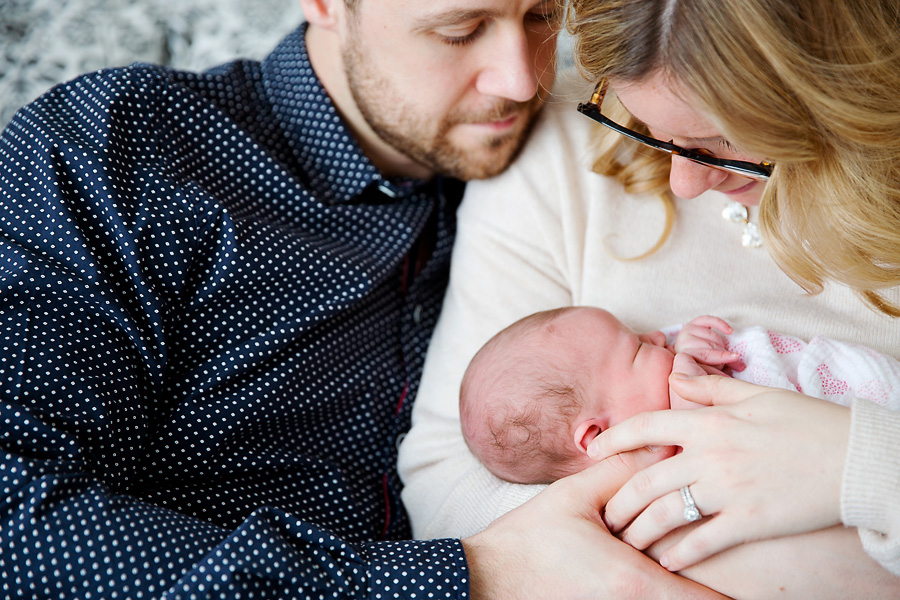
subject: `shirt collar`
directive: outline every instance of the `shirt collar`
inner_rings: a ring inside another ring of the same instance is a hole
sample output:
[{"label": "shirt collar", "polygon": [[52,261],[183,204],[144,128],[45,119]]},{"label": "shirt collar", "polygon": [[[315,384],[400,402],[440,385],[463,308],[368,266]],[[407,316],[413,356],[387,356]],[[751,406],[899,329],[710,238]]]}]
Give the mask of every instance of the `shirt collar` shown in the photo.
[{"label": "shirt collar", "polygon": [[312,68],[305,43],[305,35],[308,24],[304,23],[285,38],[262,63],[263,84],[276,118],[280,123],[300,167],[308,179],[311,190],[316,197],[331,204],[350,203],[371,185],[377,185],[383,190],[391,190],[396,199],[411,196],[422,182],[414,179],[400,178],[385,179],[364,153],[350,132]]}]

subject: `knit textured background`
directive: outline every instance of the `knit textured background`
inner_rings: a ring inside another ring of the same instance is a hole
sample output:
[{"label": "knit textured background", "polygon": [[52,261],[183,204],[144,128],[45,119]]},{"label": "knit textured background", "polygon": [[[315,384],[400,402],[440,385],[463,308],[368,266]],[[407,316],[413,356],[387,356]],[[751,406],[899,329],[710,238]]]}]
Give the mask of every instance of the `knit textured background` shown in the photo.
[{"label": "knit textured background", "polygon": [[0,128],[4,127],[17,109],[34,99],[55,84],[104,67],[121,66],[140,61],[195,70],[201,70],[239,57],[259,59],[265,57],[284,35],[304,19],[297,0],[0,0]]}]

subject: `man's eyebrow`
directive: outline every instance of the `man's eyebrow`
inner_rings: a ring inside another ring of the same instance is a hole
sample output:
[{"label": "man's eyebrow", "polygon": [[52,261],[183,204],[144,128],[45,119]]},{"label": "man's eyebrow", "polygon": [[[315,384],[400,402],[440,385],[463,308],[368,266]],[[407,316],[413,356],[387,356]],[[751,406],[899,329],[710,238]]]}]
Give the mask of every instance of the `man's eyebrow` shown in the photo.
[{"label": "man's eyebrow", "polygon": [[468,9],[458,8],[435,13],[418,18],[414,23],[413,31],[418,32],[438,27],[453,25],[495,16],[495,11],[481,8],[477,9]]}]

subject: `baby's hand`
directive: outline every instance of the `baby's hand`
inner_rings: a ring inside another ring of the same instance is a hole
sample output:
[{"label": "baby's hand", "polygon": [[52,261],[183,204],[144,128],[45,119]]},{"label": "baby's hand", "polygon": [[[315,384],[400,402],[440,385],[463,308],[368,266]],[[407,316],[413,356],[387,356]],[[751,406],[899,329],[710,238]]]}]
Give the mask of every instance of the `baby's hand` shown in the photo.
[{"label": "baby's hand", "polygon": [[674,348],[675,353],[684,353],[691,356],[703,365],[708,365],[720,370],[727,367],[736,371],[743,370],[744,365],[739,354],[726,349],[726,341],[724,335],[732,333],[733,329],[728,323],[719,318],[707,315],[695,318],[684,326],[676,338]]},{"label": "baby's hand", "polygon": [[[714,366],[698,363],[694,356],[688,353],[681,352],[675,355],[673,363],[672,374],[681,374],[689,376],[708,375],[713,375],[730,376]],[[670,408],[675,409],[680,409],[697,408],[705,405],[686,400],[678,394],[670,387],[669,391],[670,399]]]}]

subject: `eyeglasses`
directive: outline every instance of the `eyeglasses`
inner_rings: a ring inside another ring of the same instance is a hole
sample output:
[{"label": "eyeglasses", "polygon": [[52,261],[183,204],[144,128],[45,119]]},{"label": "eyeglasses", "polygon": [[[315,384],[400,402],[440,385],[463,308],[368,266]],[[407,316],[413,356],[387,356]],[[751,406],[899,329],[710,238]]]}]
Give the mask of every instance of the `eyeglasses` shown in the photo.
[{"label": "eyeglasses", "polygon": [[634,131],[616,123],[603,115],[599,109],[606,94],[609,84],[608,78],[603,78],[598,84],[593,93],[589,102],[578,104],[578,111],[601,124],[619,133],[657,150],[673,155],[682,157],[703,165],[759,181],[767,181],[771,176],[773,164],[769,162],[756,163],[745,161],[725,159],[717,157],[702,149],[686,149],[672,143],[663,141]]}]

